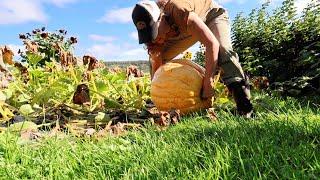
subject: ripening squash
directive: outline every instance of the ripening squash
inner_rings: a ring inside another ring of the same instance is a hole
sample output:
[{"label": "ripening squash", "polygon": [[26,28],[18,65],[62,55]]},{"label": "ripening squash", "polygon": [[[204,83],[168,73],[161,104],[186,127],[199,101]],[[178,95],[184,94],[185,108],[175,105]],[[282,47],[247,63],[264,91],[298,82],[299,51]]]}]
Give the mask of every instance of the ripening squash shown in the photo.
[{"label": "ripening squash", "polygon": [[155,73],[153,79],[151,83],[151,98],[154,103],[158,109],[164,111],[168,111],[172,109],[180,109],[181,114],[185,114],[207,108],[211,107],[211,98],[205,101],[201,100],[200,95],[202,84],[202,80],[204,76],[204,69],[200,66],[196,64],[189,60],[182,59],[180,60],[174,60],[165,64],[158,69]]}]

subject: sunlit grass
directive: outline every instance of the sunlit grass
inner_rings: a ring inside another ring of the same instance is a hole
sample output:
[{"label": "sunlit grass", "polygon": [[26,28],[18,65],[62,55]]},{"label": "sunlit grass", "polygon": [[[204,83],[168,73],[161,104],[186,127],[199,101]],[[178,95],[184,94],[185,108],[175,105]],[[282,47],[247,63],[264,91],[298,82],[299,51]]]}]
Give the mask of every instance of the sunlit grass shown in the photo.
[{"label": "sunlit grass", "polygon": [[63,139],[52,138],[36,143],[23,145],[19,144],[16,137],[11,134],[3,134],[0,138],[0,179],[19,179],[23,178],[38,179],[134,179],[232,179],[236,178],[247,179],[317,179],[320,175],[320,112],[311,104],[302,104],[292,98],[276,98],[260,94],[256,94],[254,99],[256,110],[256,117],[252,120],[248,120],[234,116],[223,108],[217,111],[219,122],[212,122],[205,117],[200,115],[185,118],[178,125],[170,127],[166,130],[160,131],[154,126],[148,126],[144,129],[130,132],[126,135],[121,137],[109,137],[98,141],[90,139],[80,139],[69,136]]}]

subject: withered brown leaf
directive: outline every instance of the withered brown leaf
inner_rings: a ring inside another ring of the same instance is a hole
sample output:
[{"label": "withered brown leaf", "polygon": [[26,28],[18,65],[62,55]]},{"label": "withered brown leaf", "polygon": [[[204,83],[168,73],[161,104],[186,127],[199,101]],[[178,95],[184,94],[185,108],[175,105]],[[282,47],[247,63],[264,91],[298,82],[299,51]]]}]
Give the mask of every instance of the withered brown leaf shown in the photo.
[{"label": "withered brown leaf", "polygon": [[38,51],[38,44],[35,42],[28,40],[24,40],[26,41],[23,41],[26,47],[27,51],[34,53],[37,53]]},{"label": "withered brown leaf", "polygon": [[207,116],[210,120],[214,122],[218,120],[217,116],[215,112],[214,108],[209,108],[207,111]]},{"label": "withered brown leaf", "polygon": [[27,38],[25,34],[19,34],[19,39],[22,39],[23,40]]},{"label": "withered brown leaf", "polygon": [[76,37],[72,37],[71,36],[70,41],[72,44],[76,44],[78,41]]},{"label": "withered brown leaf", "polygon": [[169,111],[171,122],[173,124],[177,124],[180,120],[181,119],[180,110],[177,110],[173,109]]},{"label": "withered brown leaf", "polygon": [[86,70],[90,71],[95,70],[93,69],[97,68],[98,64],[98,60],[94,57],[88,55],[84,55],[86,56],[83,56],[83,64],[85,65],[89,64],[88,69]]},{"label": "withered brown leaf", "polygon": [[29,81],[29,73],[27,68],[23,66],[20,62],[15,62],[14,64],[14,68],[15,67],[20,71],[22,78],[25,84],[26,83]]},{"label": "withered brown leaf", "polygon": [[155,119],[155,123],[158,125],[163,126],[169,126],[171,122],[170,115],[168,112],[164,111],[160,111],[159,115],[158,113],[158,118]]},{"label": "withered brown leaf", "polygon": [[13,63],[13,58],[14,54],[12,50],[7,46],[5,46],[2,50],[3,59],[4,63],[6,63],[10,65],[14,64]]},{"label": "withered brown leaf", "polygon": [[140,70],[139,70],[137,66],[131,65],[127,67],[126,72],[127,78],[134,77],[138,78],[139,77],[143,77],[144,75],[144,73]]},{"label": "withered brown leaf", "polygon": [[122,72],[123,70],[118,66],[114,67],[108,69],[109,72],[117,74]]},{"label": "withered brown leaf", "polygon": [[90,102],[89,87],[85,84],[82,84],[78,85],[75,93],[74,94],[73,99],[73,103],[76,104],[82,105],[87,103],[91,103]]},{"label": "withered brown leaf", "polygon": [[75,61],[77,61],[75,57],[70,53],[72,52],[67,52],[62,50],[61,48],[59,54],[60,58],[60,62],[63,67],[66,67],[72,65],[76,65],[77,62]]},{"label": "withered brown leaf", "polygon": [[253,87],[257,89],[266,89],[268,88],[270,84],[269,83],[269,79],[267,77],[263,76],[258,76],[253,78],[252,79]]},{"label": "withered brown leaf", "polygon": [[153,112],[150,112],[151,114],[157,112],[156,114],[153,115],[154,119],[155,119],[155,123],[161,126],[168,126],[172,124],[174,125],[178,123],[180,121],[181,117],[180,112],[179,110],[172,109],[169,111],[161,111],[153,110]]},{"label": "withered brown leaf", "polygon": [[44,39],[45,39],[49,36],[48,32],[43,32],[43,34],[42,32],[40,36]]}]

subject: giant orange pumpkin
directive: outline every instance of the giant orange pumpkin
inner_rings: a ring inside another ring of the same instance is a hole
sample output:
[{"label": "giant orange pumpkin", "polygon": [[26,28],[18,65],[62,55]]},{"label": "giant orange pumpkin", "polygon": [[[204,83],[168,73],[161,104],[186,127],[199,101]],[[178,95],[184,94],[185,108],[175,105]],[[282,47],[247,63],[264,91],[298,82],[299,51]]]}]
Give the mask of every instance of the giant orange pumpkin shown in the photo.
[{"label": "giant orange pumpkin", "polygon": [[196,64],[189,60],[174,60],[165,64],[158,69],[155,73],[153,79],[151,83],[151,98],[156,106],[159,110],[168,111],[172,109],[180,109],[181,114],[185,114],[207,108],[211,107],[211,98],[205,101],[201,100],[200,95],[202,85],[202,81],[204,76],[204,69],[200,66]]}]

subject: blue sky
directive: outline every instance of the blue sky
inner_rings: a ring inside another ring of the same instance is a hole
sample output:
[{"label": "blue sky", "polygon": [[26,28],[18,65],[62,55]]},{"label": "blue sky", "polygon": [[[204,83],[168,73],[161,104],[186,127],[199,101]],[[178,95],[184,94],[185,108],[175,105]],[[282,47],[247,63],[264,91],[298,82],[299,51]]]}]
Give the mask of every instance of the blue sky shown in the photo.
[{"label": "blue sky", "polygon": [[[136,0],[0,0],[0,45],[9,45],[16,53],[19,48],[23,48],[21,40],[17,37],[21,33],[25,33],[37,28],[45,27],[50,31],[61,29],[67,29],[68,35],[77,37],[79,42],[75,47],[75,54],[80,57],[86,54],[94,56],[105,61],[118,60],[133,60],[148,59],[143,46],[138,44],[136,31],[131,19],[131,12]],[[232,20],[238,12],[248,13],[253,8],[259,7],[264,0],[218,0],[216,1],[228,10]],[[309,0],[297,0],[297,6],[300,10]],[[282,2],[282,0],[273,0],[272,3],[275,6]],[[195,51],[198,46],[194,46],[190,51]],[[14,59],[20,59],[16,55]]]}]

